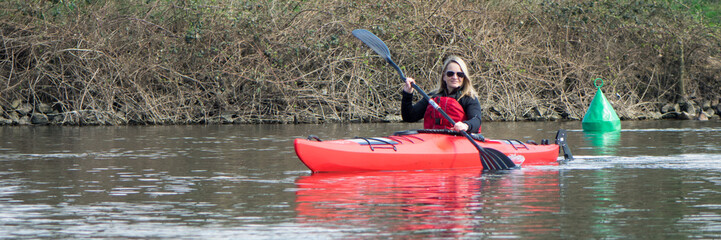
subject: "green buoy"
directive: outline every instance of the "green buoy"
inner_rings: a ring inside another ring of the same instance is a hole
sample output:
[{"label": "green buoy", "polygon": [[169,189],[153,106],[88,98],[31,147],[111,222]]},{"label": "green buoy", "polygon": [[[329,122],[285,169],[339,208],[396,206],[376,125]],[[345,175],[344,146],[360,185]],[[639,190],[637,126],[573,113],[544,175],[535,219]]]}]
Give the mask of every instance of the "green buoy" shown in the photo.
[{"label": "green buoy", "polygon": [[[594,84],[598,89],[582,121],[582,126],[584,131],[606,132],[615,131],[619,131],[621,127],[620,119],[615,111],[604,95],[601,89],[603,85],[603,81],[600,77],[594,80]],[[598,83],[600,80],[600,86]]]}]

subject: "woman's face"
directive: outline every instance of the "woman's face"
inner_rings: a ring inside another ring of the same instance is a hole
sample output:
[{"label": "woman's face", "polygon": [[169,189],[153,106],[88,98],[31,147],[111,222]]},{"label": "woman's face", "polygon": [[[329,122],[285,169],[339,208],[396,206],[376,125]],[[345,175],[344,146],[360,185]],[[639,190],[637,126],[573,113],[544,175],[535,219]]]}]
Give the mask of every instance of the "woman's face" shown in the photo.
[{"label": "woman's face", "polygon": [[447,88],[447,90],[449,93],[458,88],[461,87],[465,78],[465,75],[458,64],[454,62],[452,62],[447,65],[446,69],[443,73],[443,80],[445,81]]}]

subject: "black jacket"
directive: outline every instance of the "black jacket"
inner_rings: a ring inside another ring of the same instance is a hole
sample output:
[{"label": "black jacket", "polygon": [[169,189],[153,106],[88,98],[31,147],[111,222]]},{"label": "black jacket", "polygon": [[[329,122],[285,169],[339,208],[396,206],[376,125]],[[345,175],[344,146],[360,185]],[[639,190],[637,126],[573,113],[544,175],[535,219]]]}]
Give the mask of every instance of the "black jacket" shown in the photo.
[{"label": "black jacket", "polygon": [[[458,93],[450,94],[440,93],[430,94],[431,99],[438,96],[445,97],[451,97],[457,100],[462,107],[468,119],[469,120],[464,121],[469,127],[467,132],[472,133],[477,133],[481,125],[481,107],[478,99],[467,96],[458,99]],[[423,99],[413,105],[413,94],[402,91],[401,107],[402,119],[406,122],[416,122],[424,118],[425,112],[429,104],[427,100]]]}]

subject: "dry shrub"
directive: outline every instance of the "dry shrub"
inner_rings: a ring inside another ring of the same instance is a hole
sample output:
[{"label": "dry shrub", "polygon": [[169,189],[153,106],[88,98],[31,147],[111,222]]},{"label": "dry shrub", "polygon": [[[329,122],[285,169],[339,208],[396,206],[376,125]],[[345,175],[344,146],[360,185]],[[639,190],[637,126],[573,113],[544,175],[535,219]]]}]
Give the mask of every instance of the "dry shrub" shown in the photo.
[{"label": "dry shrub", "polygon": [[[0,34],[3,44],[0,48],[1,104],[6,110],[16,98],[32,104],[51,103],[63,118],[59,122],[71,124],[139,124],[233,122],[258,123],[377,121],[399,112],[400,81],[391,68],[349,33],[355,28],[366,28],[375,33],[388,44],[395,61],[427,91],[435,89],[443,59],[450,54],[460,55],[469,62],[488,120],[530,120],[533,111],[546,117],[559,113],[570,119],[580,119],[595,90],[592,80],[599,77],[605,80],[604,90],[612,101],[629,118],[637,118],[638,112],[657,111],[657,104],[683,97],[721,97],[720,82],[713,63],[720,50],[717,29],[711,29],[662,5],[640,4],[635,1],[522,1],[506,0],[471,2],[461,1],[260,1],[202,0],[154,1],[15,1],[1,1]],[[684,79],[684,88],[680,90],[679,79]]]}]

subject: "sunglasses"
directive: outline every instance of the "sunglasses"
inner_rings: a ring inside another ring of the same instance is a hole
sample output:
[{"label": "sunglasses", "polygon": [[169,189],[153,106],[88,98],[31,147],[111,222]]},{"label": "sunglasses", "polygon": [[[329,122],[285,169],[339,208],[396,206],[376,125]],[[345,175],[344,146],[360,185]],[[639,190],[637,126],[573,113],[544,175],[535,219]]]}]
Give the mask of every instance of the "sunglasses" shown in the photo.
[{"label": "sunglasses", "polygon": [[447,77],[454,77],[452,76],[456,75],[460,78],[464,78],[465,76],[466,75],[462,72],[447,71],[446,74]]}]

